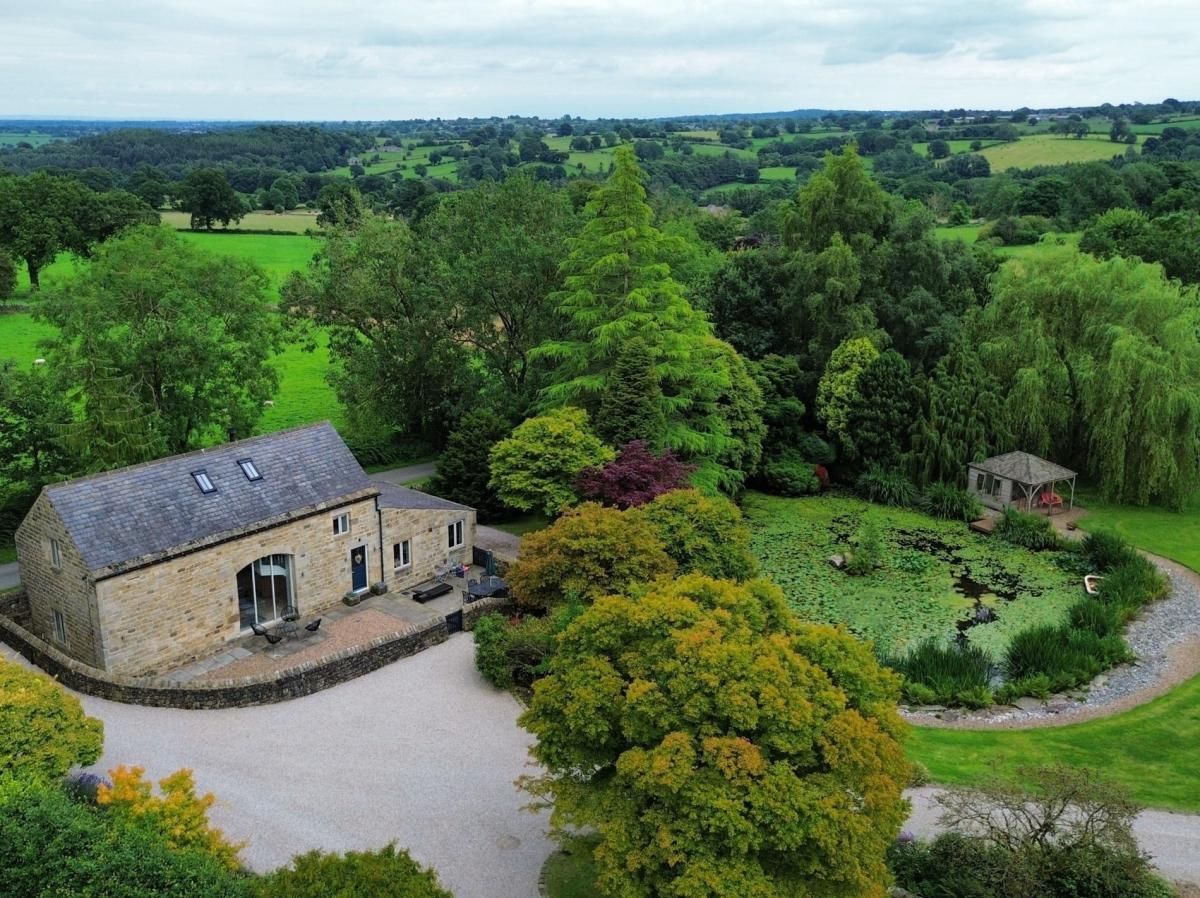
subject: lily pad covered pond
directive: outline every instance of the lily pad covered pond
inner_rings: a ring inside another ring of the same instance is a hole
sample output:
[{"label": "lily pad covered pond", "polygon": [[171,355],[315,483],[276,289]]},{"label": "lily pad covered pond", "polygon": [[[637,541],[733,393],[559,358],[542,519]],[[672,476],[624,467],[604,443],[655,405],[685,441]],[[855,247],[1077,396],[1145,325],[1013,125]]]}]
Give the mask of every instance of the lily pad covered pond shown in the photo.
[{"label": "lily pad covered pond", "polygon": [[[1081,592],[1079,577],[1057,565],[1058,552],[1034,553],[970,531],[962,523],[942,521],[914,511],[876,506],[851,498],[821,497],[793,499],[748,493],[742,508],[752,528],[752,547],[767,575],[780,585],[793,608],[805,618],[844,626],[857,636],[870,640],[884,653],[900,653],[929,636],[950,640],[961,633],[999,659],[1013,635],[1032,625],[1062,623]],[[882,568],[866,576],[852,576],[830,565],[829,556],[848,551],[865,515],[875,516],[887,544]]]}]

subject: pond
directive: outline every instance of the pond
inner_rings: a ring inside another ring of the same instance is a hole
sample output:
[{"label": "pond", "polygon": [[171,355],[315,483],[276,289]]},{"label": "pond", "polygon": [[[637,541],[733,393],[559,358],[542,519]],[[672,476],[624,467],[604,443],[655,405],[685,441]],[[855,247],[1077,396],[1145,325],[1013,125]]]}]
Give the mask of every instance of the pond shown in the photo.
[{"label": "pond", "polygon": [[[792,499],[749,493],[743,507],[752,529],[752,545],[765,573],[781,586],[793,608],[803,617],[826,623],[840,624],[886,653],[901,652],[927,637],[967,639],[999,656],[1015,633],[1037,623],[1061,623],[1079,595],[1078,578],[1055,563],[1056,553],[1034,553],[970,531],[963,524],[938,520],[911,510],[872,506],[858,499],[828,496]],[[850,548],[865,514],[870,513],[879,521],[886,545],[883,567],[867,576],[855,577],[834,568],[827,559]]]}]

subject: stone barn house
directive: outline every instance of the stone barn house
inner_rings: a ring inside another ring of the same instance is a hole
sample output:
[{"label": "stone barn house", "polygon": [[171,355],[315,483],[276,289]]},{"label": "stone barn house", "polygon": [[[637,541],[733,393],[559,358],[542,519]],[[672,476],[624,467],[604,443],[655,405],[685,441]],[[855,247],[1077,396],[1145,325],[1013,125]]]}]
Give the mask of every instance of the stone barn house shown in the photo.
[{"label": "stone barn house", "polygon": [[330,424],[320,423],[46,486],[16,532],[20,576],[28,596],[33,632],[77,660],[112,673],[130,675],[157,674],[217,651],[257,626],[279,621],[288,605],[308,618],[381,581],[394,590],[410,589],[433,578],[437,568],[471,561],[475,532],[474,510],[421,492],[370,479]]}]

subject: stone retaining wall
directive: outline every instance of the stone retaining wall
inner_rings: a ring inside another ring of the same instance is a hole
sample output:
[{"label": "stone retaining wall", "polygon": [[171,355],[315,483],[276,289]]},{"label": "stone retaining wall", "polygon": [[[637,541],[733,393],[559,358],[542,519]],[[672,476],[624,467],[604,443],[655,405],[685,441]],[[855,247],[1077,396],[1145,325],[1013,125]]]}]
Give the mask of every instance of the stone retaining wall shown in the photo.
[{"label": "stone retaining wall", "polygon": [[[420,630],[399,636],[388,636],[344,650],[333,655],[260,677],[208,681],[202,684],[176,682],[165,679],[114,675],[72,659],[7,617],[0,616],[0,639],[64,685],[79,692],[114,701],[149,706],[200,709],[243,707],[280,702],[314,693],[355,678],[445,641],[449,635],[445,620],[440,620]],[[493,604],[472,613],[471,622],[487,610],[496,610]],[[468,617],[464,608],[464,627]]]},{"label": "stone retaining wall", "polygon": [[515,607],[513,599],[506,597],[488,597],[463,606],[463,629],[468,631],[473,629],[478,619],[486,614],[493,612],[505,614],[511,612]]}]

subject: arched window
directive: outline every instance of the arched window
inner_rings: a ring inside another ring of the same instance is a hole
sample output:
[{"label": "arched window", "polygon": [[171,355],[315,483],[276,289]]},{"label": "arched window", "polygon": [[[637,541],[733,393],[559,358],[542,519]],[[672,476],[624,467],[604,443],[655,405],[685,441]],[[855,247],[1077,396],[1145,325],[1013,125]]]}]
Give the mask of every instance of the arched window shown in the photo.
[{"label": "arched window", "polygon": [[254,624],[263,624],[279,619],[284,613],[286,606],[294,604],[292,579],[293,563],[291,555],[273,554],[256,560],[239,571],[236,579],[241,629],[248,629]]}]

